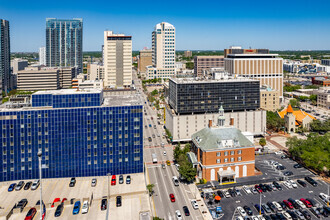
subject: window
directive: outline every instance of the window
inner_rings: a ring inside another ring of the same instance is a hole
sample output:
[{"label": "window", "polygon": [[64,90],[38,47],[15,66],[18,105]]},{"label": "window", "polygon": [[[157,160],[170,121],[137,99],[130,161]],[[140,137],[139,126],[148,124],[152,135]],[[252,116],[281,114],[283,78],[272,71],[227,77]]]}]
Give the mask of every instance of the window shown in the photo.
[{"label": "window", "polygon": [[228,158],[225,158],[224,161],[226,164],[228,162]]},{"label": "window", "polygon": [[231,162],[234,162],[236,160],[233,158],[231,158]]},{"label": "window", "polygon": [[224,154],[226,156],[228,156],[228,151],[225,151]]},{"label": "window", "polygon": [[103,163],[106,164],[107,160],[105,159],[104,158]]},{"label": "window", "polygon": [[128,162],[128,158],[126,156],[125,161],[126,162]]},{"label": "window", "polygon": [[140,161],[140,157],[134,157],[134,161]]},{"label": "window", "polygon": [[238,150],[238,154],[242,154],[242,150]]},{"label": "window", "polygon": [[220,163],[221,161],[222,160],[218,159],[217,158],[216,163]]},{"label": "window", "polygon": [[109,163],[113,163],[113,159],[111,159],[110,158]]},{"label": "window", "polygon": [[217,152],[216,155],[217,157],[221,156],[221,152]]},{"label": "window", "polygon": [[119,154],[122,154],[122,150],[119,150]]},{"label": "window", "polygon": [[242,157],[238,157],[238,161],[241,161],[242,159]]},{"label": "window", "polygon": [[236,153],[233,151],[231,151],[230,155],[234,155]]},{"label": "window", "polygon": [[122,162],[122,158],[119,158],[119,162],[121,163]]}]

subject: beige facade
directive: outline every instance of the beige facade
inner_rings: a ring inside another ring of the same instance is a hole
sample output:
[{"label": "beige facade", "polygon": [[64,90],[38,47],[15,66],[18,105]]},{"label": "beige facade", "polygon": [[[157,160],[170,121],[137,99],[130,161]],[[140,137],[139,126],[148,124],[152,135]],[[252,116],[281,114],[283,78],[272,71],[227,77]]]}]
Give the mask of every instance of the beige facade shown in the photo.
[{"label": "beige facade", "polygon": [[18,71],[17,76],[17,89],[20,90],[30,91],[41,90],[55,90],[60,88],[60,83],[59,70],[56,68],[41,69],[37,67],[28,67],[24,70]]},{"label": "beige facade", "polygon": [[[218,113],[202,114],[176,115],[174,111],[170,109],[166,105],[165,112],[165,124],[166,128],[170,131],[173,137],[173,142],[184,141],[191,141],[191,135],[200,130],[208,126],[208,120],[216,121],[219,114]],[[232,119],[234,126],[239,129],[243,132],[250,132],[255,135],[265,134],[264,133],[266,130],[266,111],[262,110],[258,110],[254,111],[230,112],[226,112],[225,115],[227,126]]]},{"label": "beige facade", "polygon": [[279,97],[279,92],[275,90],[273,90],[269,88],[261,88],[260,93],[260,108],[269,111],[275,111],[279,109],[280,108]]},{"label": "beige facade", "polygon": [[212,68],[219,67],[224,67],[224,56],[195,56],[194,59],[194,73],[195,77],[201,77],[204,75],[205,71],[207,71]]},{"label": "beige facade", "polygon": [[325,108],[329,110],[330,110],[330,87],[322,87],[316,92],[317,96],[317,106],[320,107]]},{"label": "beige facade", "polygon": [[87,71],[87,80],[103,80],[104,78],[104,66],[97,64],[89,64],[89,67]]},{"label": "beige facade", "polygon": [[192,57],[192,51],[191,51],[187,50],[189,51],[184,51],[184,57]]},{"label": "beige facade", "polygon": [[121,88],[130,87],[132,83],[132,43],[131,36],[126,36],[123,34],[115,34],[111,31],[105,31],[104,34],[104,87],[116,87]]},{"label": "beige facade", "polygon": [[138,72],[142,74],[144,74],[146,71],[146,67],[152,65],[152,50],[141,50],[139,53],[138,68]]},{"label": "beige facade", "polygon": [[261,85],[266,85],[270,87],[275,90],[279,91],[279,96],[282,97],[283,95],[283,59],[278,57],[278,55],[270,54],[241,54],[237,55],[228,55],[225,59],[225,70],[232,74],[239,76],[253,78],[259,80]]}]

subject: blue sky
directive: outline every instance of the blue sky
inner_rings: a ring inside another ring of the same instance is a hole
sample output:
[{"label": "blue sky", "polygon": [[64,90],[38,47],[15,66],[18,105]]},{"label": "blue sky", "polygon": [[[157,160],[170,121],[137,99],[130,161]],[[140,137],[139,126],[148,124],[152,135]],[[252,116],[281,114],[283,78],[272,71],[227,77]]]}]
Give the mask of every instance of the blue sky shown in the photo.
[{"label": "blue sky", "polygon": [[83,51],[90,51],[100,50],[103,43],[103,31],[107,29],[133,36],[133,50],[139,50],[151,46],[151,33],[155,24],[164,21],[171,23],[176,27],[176,50],[221,50],[232,45],[239,45],[245,48],[269,48],[273,50],[330,50],[330,0],[279,0],[275,1],[259,0],[217,0],[211,1],[207,0],[201,1],[172,0],[154,1],[147,0],[133,1],[128,0],[124,1],[112,0],[106,1],[64,0],[42,1],[2,0],[0,4],[0,18],[9,20],[10,24],[11,46],[11,52],[17,52],[38,51],[39,46],[45,46],[45,21],[46,17],[57,18],[83,18],[84,24],[84,40]]}]

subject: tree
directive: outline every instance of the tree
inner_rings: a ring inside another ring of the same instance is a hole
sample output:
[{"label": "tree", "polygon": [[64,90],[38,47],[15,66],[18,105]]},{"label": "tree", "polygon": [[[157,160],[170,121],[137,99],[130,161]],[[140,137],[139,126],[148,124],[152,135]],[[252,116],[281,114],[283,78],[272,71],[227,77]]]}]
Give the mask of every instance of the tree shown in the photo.
[{"label": "tree", "polygon": [[156,216],[157,217],[153,217],[153,220],[165,220],[161,218],[160,218]]},{"label": "tree", "polygon": [[153,96],[154,96],[158,94],[158,90],[156,89],[152,91],[151,94]]},{"label": "tree", "polygon": [[325,120],[327,121],[322,122],[319,120],[313,120],[310,124],[311,131],[318,132],[325,132],[330,131],[330,119]]},{"label": "tree", "polygon": [[296,99],[294,98],[289,100],[291,101],[289,102],[292,107],[299,107],[300,105],[299,101]]},{"label": "tree", "polygon": [[265,138],[261,138],[259,141],[259,143],[263,148],[266,144],[266,139]]},{"label": "tree", "polygon": [[149,184],[146,186],[148,191],[149,191],[149,195],[152,195],[153,193],[153,187],[156,185],[152,184]]},{"label": "tree", "polygon": [[194,169],[192,165],[189,161],[185,161],[184,163],[183,161],[181,165],[180,163],[179,172],[181,176],[181,178],[183,178],[189,182],[192,182],[195,178],[195,177],[197,174],[197,172],[195,168]]},{"label": "tree", "polygon": [[173,155],[175,160],[177,161],[179,157],[179,156],[181,153],[180,145],[177,145],[174,149],[173,151],[174,155]]},{"label": "tree", "polygon": [[298,99],[300,101],[306,101],[310,98],[307,96],[299,96]]},{"label": "tree", "polygon": [[275,131],[280,131],[282,127],[283,128],[285,123],[283,119],[278,115],[278,113],[270,111],[267,111],[266,122],[267,129]]},{"label": "tree", "polygon": [[194,63],[192,62],[187,62],[186,64],[186,68],[189,69],[194,69]]}]

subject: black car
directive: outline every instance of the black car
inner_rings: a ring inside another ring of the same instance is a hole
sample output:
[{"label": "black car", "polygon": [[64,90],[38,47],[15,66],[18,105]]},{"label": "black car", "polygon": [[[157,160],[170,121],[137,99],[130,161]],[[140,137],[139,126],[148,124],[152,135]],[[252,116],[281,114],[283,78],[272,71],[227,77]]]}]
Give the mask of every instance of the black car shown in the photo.
[{"label": "black car", "polygon": [[309,198],[306,198],[306,200],[308,200],[314,208],[315,207],[316,207],[318,203],[313,199]]},{"label": "black car", "polygon": [[317,208],[317,209],[320,213],[321,214],[325,217],[328,217],[328,213],[327,212],[324,208],[320,207]]},{"label": "black car", "polygon": [[316,181],[310,177],[305,177],[305,180],[313,186],[316,187],[318,185]]},{"label": "black car", "polygon": [[277,213],[276,216],[281,220],[286,220],[286,219],[282,213]]},{"label": "black car", "polygon": [[282,154],[281,159],[285,159],[288,158],[287,155],[283,155]]},{"label": "black car", "polygon": [[69,187],[74,187],[76,183],[76,179],[75,178],[71,178],[69,185]]},{"label": "black car", "polygon": [[183,210],[185,214],[185,216],[190,216],[190,214],[189,210],[187,206],[183,206]]},{"label": "black car", "polygon": [[55,212],[54,216],[57,217],[61,216],[62,212],[64,208],[64,204],[62,203],[58,205]]},{"label": "black car", "polygon": [[310,220],[311,219],[311,215],[305,210],[301,210],[299,211],[303,214],[306,219]]},{"label": "black car", "polygon": [[247,214],[251,216],[253,215],[253,212],[250,207],[246,206],[243,207]]},{"label": "black car", "polygon": [[272,187],[268,184],[265,184],[266,189],[270,192],[272,191]]},{"label": "black car", "polygon": [[235,197],[236,195],[235,191],[231,189],[228,190],[228,191],[231,196],[231,197]]},{"label": "black car", "polygon": [[297,168],[301,168],[304,167],[300,164],[295,164],[293,167],[297,169]]},{"label": "black car", "polygon": [[222,192],[223,191],[218,190],[217,193],[222,199],[224,196]]},{"label": "black car", "polygon": [[290,210],[288,210],[287,213],[291,216],[293,220],[298,220],[298,216],[295,214],[296,213]]},{"label": "black car", "polygon": [[299,184],[304,187],[308,186],[307,185],[306,182],[303,181],[298,179],[297,182]]},{"label": "black car", "polygon": [[263,215],[263,217],[267,220],[272,220],[270,216],[266,215]]},{"label": "black car", "polygon": [[278,203],[280,204],[283,210],[285,210],[287,207],[284,202],[280,201]]},{"label": "black car", "polygon": [[279,170],[285,170],[286,168],[286,167],[282,165],[283,166],[277,166],[276,169]]},{"label": "black car", "polygon": [[330,215],[330,208],[326,206],[324,206],[323,209],[324,210],[323,215],[327,217]]},{"label": "black car", "polygon": [[202,190],[201,195],[201,197],[204,198],[204,192]]},{"label": "black car", "polygon": [[293,174],[293,172],[291,171],[287,171],[283,172],[283,175],[288,176],[292,176]]},{"label": "black car", "polygon": [[[38,200],[36,204],[36,206],[40,206],[40,200]],[[44,202],[42,201],[43,206],[44,204]]]},{"label": "black car", "polygon": [[31,181],[30,181],[26,183],[24,187],[24,190],[27,190],[31,187],[32,183]]},{"label": "black car", "polygon": [[277,209],[273,203],[269,202],[267,202],[267,204],[272,211],[276,213]]},{"label": "black car", "polygon": [[107,199],[102,199],[101,204],[101,210],[106,210],[107,208]]},{"label": "black car", "polygon": [[24,209],[24,207],[28,204],[28,200],[27,199],[24,199],[20,200],[16,206],[16,208],[19,208]]},{"label": "black car", "polygon": [[116,199],[116,206],[119,207],[122,205],[122,197],[121,196],[117,196]]},{"label": "black car", "polygon": [[318,209],[314,207],[309,210],[318,218],[320,218],[320,214],[321,216],[320,212],[317,210]]},{"label": "black car", "polygon": [[281,186],[278,182],[274,181],[273,182],[274,186],[279,190],[282,190],[282,187]]},{"label": "black car", "polygon": [[265,184],[259,184],[259,185],[263,192],[267,192],[267,189]]},{"label": "black car", "polygon": [[299,209],[300,207],[298,203],[294,200],[291,198],[289,198],[288,201],[291,202],[291,203],[295,209]]},{"label": "black car", "polygon": [[124,180],[123,175],[120,175],[119,178],[119,184],[123,184],[124,182]]},{"label": "black car", "polygon": [[272,220],[279,220],[279,219],[275,214],[271,214],[270,216]]}]

